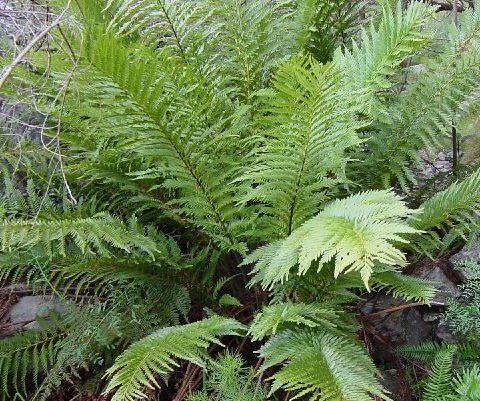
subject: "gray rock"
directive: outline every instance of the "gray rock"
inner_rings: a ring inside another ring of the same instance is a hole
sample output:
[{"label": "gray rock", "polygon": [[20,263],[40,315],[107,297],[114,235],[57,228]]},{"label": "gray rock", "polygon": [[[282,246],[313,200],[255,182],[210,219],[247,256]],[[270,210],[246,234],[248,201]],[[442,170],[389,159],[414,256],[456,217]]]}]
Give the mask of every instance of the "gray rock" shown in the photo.
[{"label": "gray rock", "polygon": [[436,283],[437,292],[432,302],[438,303],[445,304],[448,297],[453,297],[457,298],[461,296],[461,292],[453,282],[448,278],[440,267],[435,265],[428,265],[426,264],[417,266],[414,272],[415,275],[426,279],[432,281]]},{"label": "gray rock", "polygon": [[439,324],[435,333],[436,337],[443,342],[454,343],[462,341],[462,336],[453,333],[450,329],[448,325],[444,323]]},{"label": "gray rock", "polygon": [[25,296],[19,299],[17,303],[13,305],[7,313],[4,319],[12,325],[12,330],[19,331],[17,330],[25,329],[40,330],[40,327],[35,320],[37,316],[44,317],[48,317],[50,311],[54,310],[58,313],[64,313],[65,309],[61,303],[49,296],[38,295],[36,296]]},{"label": "gray rock", "polygon": [[398,393],[398,378],[397,380],[398,373],[396,369],[389,369],[381,372],[381,383],[387,391],[388,390],[391,394],[391,396],[394,401],[400,401],[400,399]]},{"label": "gray rock", "polygon": [[458,277],[463,281],[472,276],[473,273],[471,268],[468,267],[468,263],[475,263],[480,264],[480,240],[475,240],[472,244],[464,246],[458,253],[453,255],[450,259],[450,261],[455,267],[455,272]]}]

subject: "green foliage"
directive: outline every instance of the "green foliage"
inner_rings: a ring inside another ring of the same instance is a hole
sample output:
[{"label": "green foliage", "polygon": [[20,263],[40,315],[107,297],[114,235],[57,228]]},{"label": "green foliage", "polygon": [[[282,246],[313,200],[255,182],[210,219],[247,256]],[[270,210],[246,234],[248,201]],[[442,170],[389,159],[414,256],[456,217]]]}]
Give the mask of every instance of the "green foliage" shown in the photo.
[{"label": "green foliage", "polygon": [[318,272],[322,269],[323,265],[335,259],[334,277],[353,271],[359,271],[366,286],[376,263],[380,263],[393,266],[403,266],[406,260],[405,255],[394,246],[392,242],[405,242],[401,235],[417,232],[404,221],[413,212],[391,191],[372,191],[354,195],[345,199],[335,201],[326,206],[319,214],[309,220],[285,239],[273,243],[256,251],[246,259],[244,263],[256,262],[254,282],[261,282],[264,287],[270,287],[275,283],[287,280],[291,269],[298,264],[298,274],[304,274],[311,266],[313,262],[318,261]]},{"label": "green foliage", "polygon": [[218,337],[229,335],[239,335],[242,329],[242,325],[231,319],[215,316],[201,321],[180,326],[164,328],[148,336],[133,344],[117,358],[114,364],[107,372],[111,377],[105,393],[116,390],[112,400],[132,400],[144,396],[142,388],[145,386],[151,388],[156,383],[154,373],[164,374],[170,372],[177,364],[173,358],[179,358],[186,359],[200,366],[204,366],[208,357],[207,348],[211,343],[220,344]]},{"label": "green foliage", "polygon": [[[173,372],[181,376],[180,358],[206,369],[204,388],[192,400],[263,400],[282,390],[293,392],[292,397],[329,401],[389,400],[365,348],[356,339],[358,324],[351,305],[365,289],[384,291],[397,297],[429,304],[434,294],[432,283],[403,274],[401,269],[418,255],[464,240],[473,226],[480,199],[479,171],[428,199],[415,211],[412,193],[413,173],[419,148],[435,151],[477,92],[479,10],[465,13],[459,28],[434,32],[429,22],[434,9],[415,1],[406,7],[385,5],[378,16],[376,6],[354,1],[180,0],[79,0],[71,3],[72,17],[48,34],[48,53],[42,47],[14,70],[7,93],[29,101],[46,116],[41,141],[5,141],[0,150],[0,169],[3,186],[0,196],[0,280],[27,283],[37,293],[52,293],[69,307],[54,333],[24,333],[0,345],[5,392],[17,391],[34,400],[65,395],[76,382],[105,375],[99,390],[116,400],[136,400],[158,391],[158,381]],[[434,365],[425,390],[430,399],[446,388],[454,348],[425,343],[401,352]],[[230,350],[216,361],[210,357],[223,342],[233,349],[236,345],[221,338],[242,335],[238,352],[247,353],[255,346],[264,360],[257,377]],[[474,398],[478,387],[478,371],[471,367],[448,382],[448,394]],[[474,361],[478,358],[475,341],[458,347],[457,354]],[[421,63],[428,56],[422,72],[415,76],[406,65]],[[450,306],[456,317],[464,319],[464,303]],[[269,396],[260,381],[272,380]],[[205,319],[203,310],[223,313]],[[252,322],[248,331],[235,319]],[[32,387],[22,384],[32,371]],[[477,287],[464,287],[471,296]]]},{"label": "green foliage", "polygon": [[246,367],[242,358],[227,351],[226,353],[210,363],[207,367],[206,383],[204,383],[204,391],[195,393],[186,399],[188,401],[263,401],[267,399],[267,391],[263,385],[255,382],[252,372]]},{"label": "green foliage", "polygon": [[260,350],[259,355],[266,359],[261,371],[278,364],[283,364],[282,370],[272,376],[273,384],[270,392],[271,394],[280,387],[290,390],[298,391],[297,397],[308,395],[310,400],[331,400],[368,401],[372,400],[370,393],[387,399],[381,386],[375,378],[376,370],[365,350],[352,339],[333,335],[321,329],[315,328],[305,329],[288,329],[272,337]]},{"label": "green foliage", "polygon": [[0,374],[2,378],[1,399],[6,400],[11,399],[15,393],[27,396],[29,392],[28,388],[30,380],[37,385],[40,379],[40,375],[50,369],[56,360],[57,350],[56,345],[58,341],[63,335],[62,331],[51,327],[43,332],[39,333],[32,331],[15,335],[7,340],[0,340]]}]

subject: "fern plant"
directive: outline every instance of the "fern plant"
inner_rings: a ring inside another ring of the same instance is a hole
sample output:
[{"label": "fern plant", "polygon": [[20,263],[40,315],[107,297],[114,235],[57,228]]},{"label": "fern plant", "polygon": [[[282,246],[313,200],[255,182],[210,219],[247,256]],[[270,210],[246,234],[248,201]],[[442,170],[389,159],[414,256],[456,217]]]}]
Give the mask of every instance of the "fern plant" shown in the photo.
[{"label": "fern plant", "polygon": [[[440,147],[452,121],[477,94],[479,10],[463,13],[461,24],[444,37],[430,21],[435,9],[419,2],[391,7],[388,1],[378,16],[367,4],[349,1],[185,0],[80,0],[65,3],[70,7],[60,30],[50,31],[48,52],[41,47],[9,77],[6,93],[26,101],[32,98],[14,87],[35,87],[35,106],[47,115],[40,143],[8,144],[0,162],[4,188],[0,202],[0,278],[7,282],[27,282],[35,292],[52,293],[72,307],[70,314],[89,328],[66,324],[40,372],[35,346],[22,353],[38,337],[49,346],[48,333],[21,333],[10,343],[3,343],[4,368],[12,382],[4,385],[5,392],[20,389],[34,400],[74,391],[69,384],[89,379],[88,367],[103,376],[100,392],[116,401],[146,399],[153,391],[169,398],[174,389],[167,376],[182,377],[182,359],[208,370],[204,390],[193,399],[229,398],[233,391],[244,391],[253,399],[292,393],[296,398],[336,401],[390,400],[367,351],[356,335],[359,326],[351,303],[364,291],[378,290],[428,304],[434,296],[433,284],[401,272],[418,254],[444,250],[448,244],[464,240],[480,201],[478,171],[415,208],[410,199],[417,150]],[[450,350],[438,356],[428,394],[445,387]],[[459,395],[474,391],[477,370],[468,370],[448,388]],[[223,343],[257,368],[255,380],[241,369],[240,359],[228,353],[217,363],[213,358]],[[405,66],[426,55],[433,59],[416,79],[402,79],[410,71]],[[37,378],[30,388],[21,384],[31,366]],[[443,41],[434,56],[431,48],[441,36]],[[267,396],[262,383],[263,379],[272,382]],[[57,0],[52,9],[66,5]],[[21,153],[28,146],[38,151]]]}]

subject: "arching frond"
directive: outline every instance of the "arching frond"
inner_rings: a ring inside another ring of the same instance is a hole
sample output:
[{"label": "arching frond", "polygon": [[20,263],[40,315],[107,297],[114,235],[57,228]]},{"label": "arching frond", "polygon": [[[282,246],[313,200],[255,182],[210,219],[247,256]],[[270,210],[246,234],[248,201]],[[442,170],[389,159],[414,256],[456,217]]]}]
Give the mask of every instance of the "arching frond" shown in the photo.
[{"label": "arching frond", "polygon": [[255,316],[254,320],[249,329],[249,333],[254,340],[260,340],[268,336],[276,334],[277,330],[296,325],[301,325],[309,327],[315,327],[320,326],[330,328],[335,328],[340,322],[340,313],[332,309],[330,305],[326,305],[311,303],[312,304],[294,303],[289,302],[270,305],[265,307]]},{"label": "arching frond", "polygon": [[428,33],[420,29],[425,22],[428,15],[433,9],[420,2],[412,2],[403,13],[401,2],[397,1],[397,10],[393,11],[387,4],[384,8],[381,21],[377,30],[372,24],[368,30],[362,31],[361,41],[354,43],[352,49],[342,52],[339,48],[335,56],[335,61],[339,68],[343,71],[346,88],[360,111],[369,115],[375,115],[382,111],[381,92],[390,88],[392,84],[388,78],[396,72],[402,61],[425,45],[430,37]]},{"label": "arching frond", "polygon": [[154,374],[163,374],[171,372],[176,363],[174,358],[186,359],[200,366],[204,366],[209,353],[205,352],[210,343],[220,344],[218,337],[230,335],[238,335],[244,326],[231,319],[215,316],[204,320],[181,326],[167,327],[156,332],[131,345],[128,349],[117,358],[113,366],[107,371],[110,376],[110,380],[105,392],[115,391],[112,401],[132,401],[136,399],[145,397],[142,388],[147,387],[153,388],[156,382]]},{"label": "arching frond", "polygon": [[406,300],[411,300],[428,304],[433,300],[436,292],[435,283],[422,278],[403,274],[399,271],[387,270],[386,271],[375,273],[371,279],[373,283],[372,288],[376,290],[386,290],[387,294],[391,294],[397,298],[402,298]]},{"label": "arching frond", "polygon": [[137,248],[153,256],[157,251],[155,243],[142,233],[131,229],[120,220],[106,213],[97,213],[91,217],[81,218],[72,218],[60,216],[51,219],[25,220],[11,220],[3,221],[0,225],[0,233],[1,247],[3,251],[8,251],[14,248],[19,249],[27,249],[41,243],[45,250],[45,254],[52,258],[55,253],[66,257],[68,247],[73,245],[84,253],[96,253],[105,255],[110,253],[110,249],[119,249],[128,253]]},{"label": "arching frond", "polygon": [[330,203],[316,216],[309,220],[285,239],[275,242],[256,251],[244,260],[244,264],[256,262],[252,282],[260,282],[265,288],[288,279],[291,269],[298,264],[298,274],[304,274],[311,267],[313,262],[318,262],[318,270],[322,269],[323,265],[331,262],[335,263],[334,275],[356,271],[360,271],[366,287],[376,262],[392,266],[401,266],[405,264],[405,255],[394,246],[394,242],[405,242],[401,235],[418,232],[410,227],[404,219],[413,213],[392,191],[372,191],[354,195],[348,198]]},{"label": "arching frond", "polygon": [[327,192],[339,182],[344,181],[344,170],[348,159],[345,150],[359,143],[356,131],[359,126],[352,109],[344,102],[340,92],[341,84],[338,73],[329,65],[324,66],[312,59],[297,58],[281,65],[274,80],[275,93],[266,101],[265,108],[269,115],[264,120],[264,145],[259,149],[257,162],[243,177],[254,186],[248,195],[248,199],[254,199],[265,204],[264,213],[273,218],[269,222],[281,236],[289,234],[317,211],[321,203],[328,199]]},{"label": "arching frond", "polygon": [[374,395],[388,400],[384,391],[376,378],[376,370],[365,350],[353,340],[349,338],[334,336],[320,329],[299,329],[284,331],[270,339],[260,350],[260,356],[266,359],[261,369],[263,371],[277,364],[283,364],[281,370],[273,375],[273,382],[271,393],[280,388],[297,391],[296,398],[307,396],[309,400],[340,401],[372,401]]},{"label": "arching frond", "polygon": [[440,399],[445,398],[452,393],[452,371],[451,373],[453,358],[456,348],[453,344],[443,350],[439,351],[434,360],[431,373],[426,382],[424,391],[422,401],[437,401]]},{"label": "arching frond", "polygon": [[434,195],[420,206],[421,213],[411,219],[411,224],[416,228],[428,232],[427,236],[418,239],[418,246],[426,248],[433,246],[440,246],[442,242],[436,230],[440,230],[449,233],[450,242],[459,237],[465,238],[468,233],[478,227],[477,215],[480,204],[480,168],[461,182],[456,182],[452,184],[444,190]]}]

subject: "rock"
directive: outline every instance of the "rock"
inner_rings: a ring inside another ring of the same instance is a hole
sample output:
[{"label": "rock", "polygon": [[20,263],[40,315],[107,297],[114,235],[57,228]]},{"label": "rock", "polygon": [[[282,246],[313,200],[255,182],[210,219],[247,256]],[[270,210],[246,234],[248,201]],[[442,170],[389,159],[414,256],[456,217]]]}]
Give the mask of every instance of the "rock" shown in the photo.
[{"label": "rock", "polygon": [[439,321],[440,317],[441,319],[441,314],[437,313],[424,313],[423,316],[423,320],[426,322],[434,322]]},{"label": "rock", "polygon": [[391,394],[391,396],[394,401],[402,401],[399,395],[398,386],[398,374],[397,369],[388,369],[381,372],[381,383],[387,391],[388,390]]},{"label": "rock", "polygon": [[450,343],[454,343],[461,342],[463,338],[459,335],[452,333],[452,332],[449,327],[446,323],[442,323],[440,324],[439,324],[435,333],[436,336],[440,341]]},{"label": "rock", "polygon": [[[469,263],[475,263],[480,265],[480,240],[476,240],[471,243],[473,244],[466,245],[456,254],[451,257],[450,261],[455,267],[455,272],[459,278],[463,281],[475,275],[475,273],[469,265]],[[476,275],[480,272],[480,267]]]},{"label": "rock", "polygon": [[432,281],[436,283],[437,292],[432,302],[438,303],[445,304],[448,297],[451,296],[456,298],[461,296],[461,292],[454,283],[450,280],[439,266],[435,265],[424,264],[416,266],[416,267],[413,273],[415,275],[426,279]]},{"label": "rock", "polygon": [[21,297],[17,303],[13,305],[7,313],[4,319],[6,321],[11,325],[11,329],[15,331],[23,329],[40,330],[40,327],[35,320],[37,316],[48,317],[49,311],[54,310],[59,313],[63,313],[65,309],[61,303],[49,296],[38,295],[36,296],[27,296]]},{"label": "rock", "polygon": [[[387,309],[386,313],[372,316],[365,321],[368,325],[372,327],[375,333],[381,334],[381,340],[375,348],[375,354],[377,362],[384,364],[392,361],[392,351],[396,346],[407,343],[418,343],[432,337],[434,324],[424,321],[421,312],[415,307],[409,307],[393,311],[389,310],[405,303],[403,299],[397,299],[385,294],[380,294],[377,298],[373,314]],[[383,340],[389,347],[383,346]]]}]

